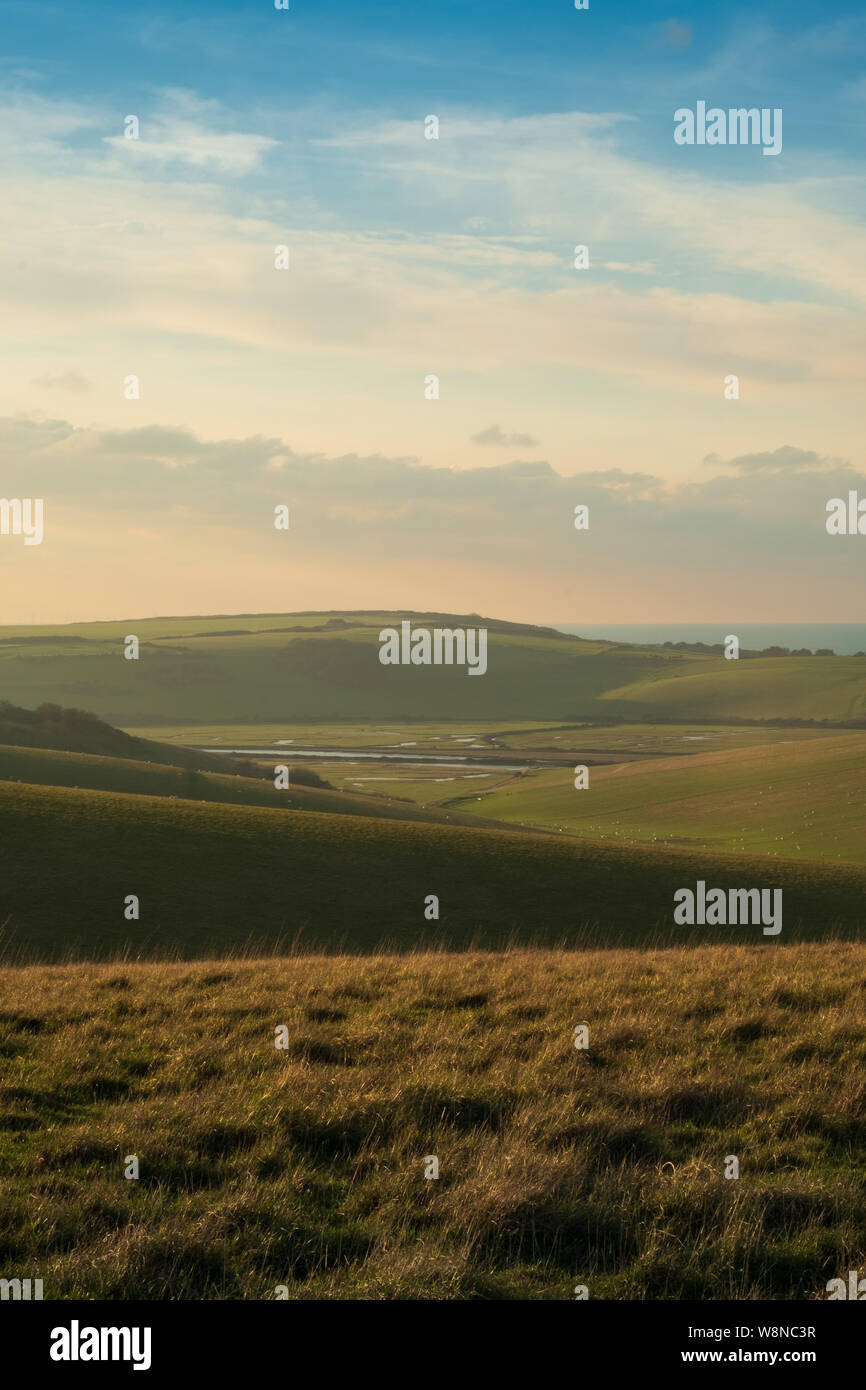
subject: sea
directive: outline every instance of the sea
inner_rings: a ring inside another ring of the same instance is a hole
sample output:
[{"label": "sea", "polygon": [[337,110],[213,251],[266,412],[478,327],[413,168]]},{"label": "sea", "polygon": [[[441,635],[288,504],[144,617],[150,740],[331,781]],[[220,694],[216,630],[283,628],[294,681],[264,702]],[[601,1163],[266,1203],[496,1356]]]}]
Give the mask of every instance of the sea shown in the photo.
[{"label": "sea", "polygon": [[852,623],[760,623],[728,621],[723,623],[583,624],[548,624],[560,631],[588,638],[640,644],[661,644],[665,642],[703,642],[710,645],[722,643],[729,634],[737,635],[741,648],[758,650],[775,645],[792,649],[830,649],[838,655],[848,655],[866,651],[866,624]]}]

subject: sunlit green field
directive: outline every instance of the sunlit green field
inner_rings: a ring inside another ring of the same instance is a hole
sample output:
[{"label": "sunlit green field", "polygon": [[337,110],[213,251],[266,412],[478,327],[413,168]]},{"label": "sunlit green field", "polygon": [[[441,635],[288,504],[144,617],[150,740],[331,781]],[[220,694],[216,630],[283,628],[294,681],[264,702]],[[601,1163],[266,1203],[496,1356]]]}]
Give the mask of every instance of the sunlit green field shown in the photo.
[{"label": "sunlit green field", "polygon": [[648,714],[652,711],[685,718],[696,714],[711,718],[731,714],[746,718],[791,717],[836,720],[854,718],[866,713],[866,657],[809,657],[744,659],[697,665],[694,659],[669,673],[662,670],[629,684],[610,689],[601,699],[615,706],[635,702]]},{"label": "sunlit green field", "polygon": [[530,754],[547,750],[555,753],[584,752],[622,753],[631,752],[654,756],[666,753],[692,754],[706,751],[754,747],[781,742],[813,741],[835,736],[840,731],[808,728],[685,723],[681,724],[622,723],[611,726],[584,724],[567,727],[549,725],[542,729],[530,728],[500,732],[497,737],[503,748],[520,749]]},{"label": "sunlit green field", "polygon": [[780,742],[761,747],[700,754],[691,758],[663,759],[589,769],[590,788],[576,791],[570,768],[529,772],[497,792],[452,803],[499,820],[555,829],[596,840],[677,845],[795,858],[866,862],[866,734],[855,733],[818,740]]}]

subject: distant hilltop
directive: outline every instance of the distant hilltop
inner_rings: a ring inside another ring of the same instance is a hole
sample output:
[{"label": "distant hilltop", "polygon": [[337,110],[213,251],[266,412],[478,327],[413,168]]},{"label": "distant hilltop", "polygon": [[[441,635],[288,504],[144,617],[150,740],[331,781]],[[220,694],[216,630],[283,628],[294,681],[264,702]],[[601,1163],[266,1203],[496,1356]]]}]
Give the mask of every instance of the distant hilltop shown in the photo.
[{"label": "distant hilltop", "polygon": [[[47,703],[87,710],[122,728],[266,721],[482,720],[489,722],[671,721],[822,722],[855,728],[866,722],[866,658],[787,650],[779,644],[759,651],[739,641],[736,660],[729,660],[733,627],[716,642],[633,643],[471,613],[406,610],[306,611],[291,613],[194,615],[0,628],[0,696],[25,709]],[[400,628],[406,621],[414,628],[485,630],[487,646],[483,677],[467,681],[465,668],[446,663],[383,665],[379,659],[381,631]]]}]

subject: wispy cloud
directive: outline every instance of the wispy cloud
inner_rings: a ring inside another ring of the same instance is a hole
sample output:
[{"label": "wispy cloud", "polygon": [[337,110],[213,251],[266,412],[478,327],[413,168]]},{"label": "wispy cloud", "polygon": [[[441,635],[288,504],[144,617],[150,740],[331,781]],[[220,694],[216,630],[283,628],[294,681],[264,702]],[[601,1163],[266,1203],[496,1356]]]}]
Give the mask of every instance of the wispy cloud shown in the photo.
[{"label": "wispy cloud", "polygon": [[536,447],[539,442],[529,435],[521,433],[506,433],[497,425],[495,424],[471,436],[473,442],[478,445],[508,447]]},{"label": "wispy cloud", "polygon": [[129,139],[124,136],[105,136],[103,142],[127,158],[145,161],[154,165],[182,164],[208,171],[224,174],[244,174],[260,168],[264,154],[280,143],[271,137],[237,132],[217,132],[192,122],[177,119],[155,120],[145,123],[139,139]]},{"label": "wispy cloud", "polygon": [[33,385],[40,389],[68,392],[74,394],[83,394],[91,389],[92,384],[78,372],[70,371],[54,376],[47,374],[34,379]]}]

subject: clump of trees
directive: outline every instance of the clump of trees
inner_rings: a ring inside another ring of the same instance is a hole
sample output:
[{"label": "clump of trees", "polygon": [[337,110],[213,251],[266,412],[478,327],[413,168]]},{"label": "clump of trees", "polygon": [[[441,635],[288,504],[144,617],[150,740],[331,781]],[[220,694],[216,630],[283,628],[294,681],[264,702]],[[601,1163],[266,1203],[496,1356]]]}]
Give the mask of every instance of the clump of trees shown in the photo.
[{"label": "clump of trees", "polygon": [[93,713],[52,703],[44,703],[32,710],[17,706],[3,699],[0,703],[0,743],[18,746],[47,748],[68,751],[87,752],[106,755],[135,756],[130,751],[139,741],[106,723]]},{"label": "clump of trees", "polygon": [[[812,656],[813,652],[809,648],[791,649],[777,645],[773,645],[763,649],[740,649],[740,658],[784,657],[791,656],[797,657]],[[720,654],[724,652],[724,644],[708,644],[701,642],[665,641],[662,646],[669,650],[706,652]],[[814,656],[836,656],[834,649],[821,648],[815,650]],[[865,653],[856,653],[857,656]]]},{"label": "clump of trees", "polygon": [[333,785],[323,778],[313,769],[307,766],[290,766],[290,784],[333,790]]}]

